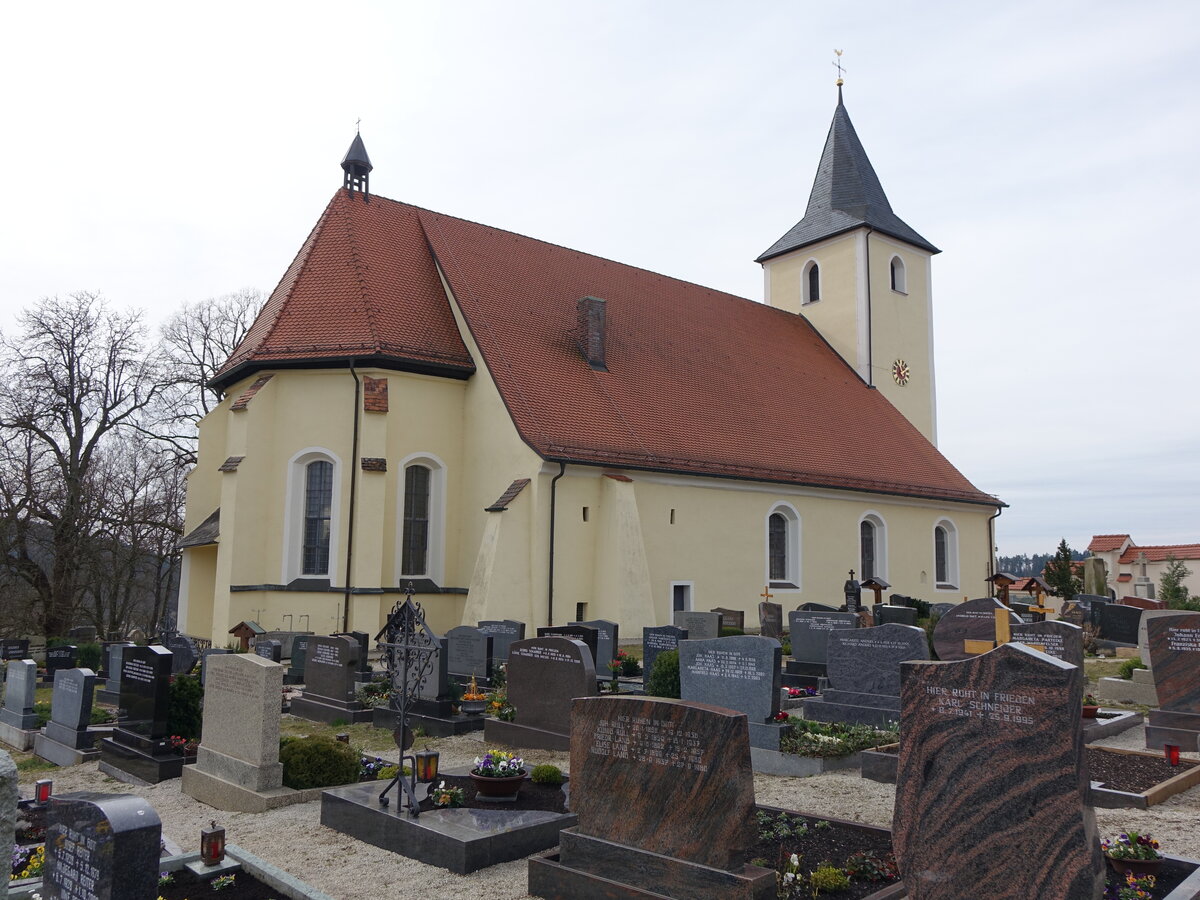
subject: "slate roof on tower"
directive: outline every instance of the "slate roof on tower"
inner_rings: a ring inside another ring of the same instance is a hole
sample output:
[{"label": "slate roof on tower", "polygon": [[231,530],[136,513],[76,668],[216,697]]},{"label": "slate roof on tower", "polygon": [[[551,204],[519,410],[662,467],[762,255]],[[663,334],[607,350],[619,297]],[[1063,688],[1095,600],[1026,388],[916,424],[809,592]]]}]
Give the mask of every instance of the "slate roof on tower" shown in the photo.
[{"label": "slate roof on tower", "polygon": [[[995,506],[1000,502],[976,488],[877,391],[868,387],[803,317],[711,289],[566,248],[373,195],[367,204],[339,189],[242,344],[213,381],[225,388],[257,371],[287,367],[345,365],[352,357],[360,364],[470,378],[477,364],[486,365],[523,440],[547,460],[900,494]],[[605,300],[607,372],[590,367],[578,347],[576,302],[587,295]],[[482,358],[473,362],[456,328],[449,300],[437,276],[440,267]]]},{"label": "slate roof on tower", "polygon": [[838,102],[819,165],[804,217],[756,260],[760,263],[804,246],[865,226],[934,253],[939,250],[894,214],[880,182],[855,131],[844,105],[839,87]]}]

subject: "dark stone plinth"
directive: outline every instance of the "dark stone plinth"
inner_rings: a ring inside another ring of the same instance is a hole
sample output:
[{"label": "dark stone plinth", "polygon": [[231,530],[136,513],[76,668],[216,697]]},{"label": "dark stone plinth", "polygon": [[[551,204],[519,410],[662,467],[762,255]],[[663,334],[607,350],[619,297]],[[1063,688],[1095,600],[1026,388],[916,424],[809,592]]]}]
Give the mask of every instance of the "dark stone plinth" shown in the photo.
[{"label": "dark stone plinth", "polygon": [[[964,648],[964,640],[995,642],[995,609],[1007,609],[1000,601],[993,598],[979,598],[960,603],[943,615],[934,628],[933,642],[938,658],[943,661],[963,660],[972,657]],[[1009,620],[1012,626],[1023,624],[1020,617],[1010,611]]]},{"label": "dark stone plinth", "polygon": [[[495,809],[455,809],[424,812],[417,818],[410,817],[403,805],[395,799],[385,808],[377,801],[384,783],[365,783],[324,791],[321,798],[321,824],[377,847],[461,874],[527,856],[558,844],[561,829],[576,823],[577,818],[573,813],[559,814],[550,812]],[[418,796],[424,795],[418,786]]]},{"label": "dark stone plinth", "polygon": [[92,732],[85,732],[80,736],[86,741],[76,746],[77,740],[67,743],[50,738],[47,733],[37,734],[34,740],[33,751],[36,756],[61,767],[76,765],[96,760],[100,755],[95,743],[100,734]]},{"label": "dark stone plinth", "polygon": [[981,887],[994,898],[1054,897],[1058,900],[1098,900],[1102,895],[1105,871],[1093,812],[1086,804],[1089,787],[1083,759],[1083,733],[1079,721],[1084,678],[1080,669],[1016,642],[971,659],[945,663],[905,663],[902,667],[902,714],[893,833],[897,862],[910,896],[924,900],[959,900],[980,895]]},{"label": "dark stone plinth", "polygon": [[[487,717],[483,716],[452,715],[442,716],[428,715],[418,712],[409,714],[409,725],[413,728],[421,726],[427,735],[434,737],[445,737],[482,730]],[[397,726],[399,713],[385,706],[379,706],[372,710],[372,727],[392,730]]]},{"label": "dark stone plinth", "polygon": [[150,752],[122,741],[122,733],[119,728],[112,737],[103,739],[100,743],[100,758],[99,771],[123,781],[128,781],[127,775],[149,784],[155,784],[181,776],[185,758],[176,752]]},{"label": "dark stone plinth", "polygon": [[486,717],[484,728],[484,739],[487,744],[498,743],[520,748],[560,751],[570,751],[570,736],[561,732],[551,731]]},{"label": "dark stone plinth", "polygon": [[803,718],[819,721],[869,725],[878,728],[893,727],[900,717],[899,697],[834,690],[826,688],[819,697],[803,698]]},{"label": "dark stone plinth", "polygon": [[772,870],[744,864],[736,873],[638,849],[580,833],[573,828],[564,830],[560,836],[560,853],[529,859],[529,893],[537,897],[570,900],[664,897],[703,900],[707,898],[741,898],[745,900],[767,900],[776,896],[775,874]]},{"label": "dark stone plinth", "polygon": [[1167,743],[1179,746],[1183,752],[1200,752],[1200,714],[1151,710],[1146,727],[1146,746],[1150,749],[1162,749]]},{"label": "dark stone plinth", "polygon": [[760,723],[748,722],[750,747],[755,748],[778,751],[781,738],[791,732],[791,727],[785,724],[769,723]]},{"label": "dark stone plinth", "polygon": [[372,721],[373,711],[357,701],[341,703],[330,698],[302,695],[291,700],[291,714],[297,717],[328,724],[341,720],[353,724]]},{"label": "dark stone plinth", "polygon": [[44,736],[58,743],[77,749],[93,749],[97,741],[97,734],[87,728],[74,729],[52,721],[47,723],[43,731]]},{"label": "dark stone plinth", "polygon": [[883,783],[895,783],[898,757],[898,744],[888,745],[894,752],[888,752],[883,748],[864,750],[859,753],[861,772],[863,778]]}]

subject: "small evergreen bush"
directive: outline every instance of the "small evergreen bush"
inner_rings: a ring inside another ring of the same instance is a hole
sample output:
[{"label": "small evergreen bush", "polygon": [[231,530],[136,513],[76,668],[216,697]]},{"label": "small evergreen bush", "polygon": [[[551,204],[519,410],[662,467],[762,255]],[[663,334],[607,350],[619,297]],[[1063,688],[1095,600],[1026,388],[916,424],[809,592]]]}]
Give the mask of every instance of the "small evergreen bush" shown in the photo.
[{"label": "small evergreen bush", "polygon": [[850,889],[850,878],[843,870],[828,863],[824,863],[812,872],[808,879],[814,894],[842,892]]},{"label": "small evergreen bush", "polygon": [[680,698],[679,654],[677,650],[661,652],[655,660],[651,674],[646,686],[646,695],[653,696],[675,698]]},{"label": "small evergreen bush", "polygon": [[94,642],[89,642],[78,645],[77,650],[77,666],[90,669],[94,671],[98,670],[101,659],[102,651],[101,644]]},{"label": "small evergreen bush", "polygon": [[720,637],[741,636],[745,634],[743,629],[731,626],[723,626],[720,631]]},{"label": "small evergreen bush", "polygon": [[1142,669],[1147,668],[1142,662],[1140,658],[1130,658],[1122,662],[1118,671],[1120,678],[1128,680],[1132,679],[1134,669]]},{"label": "small evergreen bush", "polygon": [[289,788],[302,789],[333,786],[353,783],[358,780],[360,768],[359,754],[348,744],[326,737],[316,735],[281,742],[280,758],[283,768],[283,784]]},{"label": "small evergreen bush", "polygon": [[545,764],[534,767],[531,773],[531,778],[532,782],[540,784],[557,785],[561,785],[563,781],[563,776],[561,770],[553,765]]},{"label": "small evergreen bush", "polygon": [[168,699],[167,734],[197,741],[201,736],[203,690],[198,677],[185,676],[181,675],[176,677],[170,686]]}]

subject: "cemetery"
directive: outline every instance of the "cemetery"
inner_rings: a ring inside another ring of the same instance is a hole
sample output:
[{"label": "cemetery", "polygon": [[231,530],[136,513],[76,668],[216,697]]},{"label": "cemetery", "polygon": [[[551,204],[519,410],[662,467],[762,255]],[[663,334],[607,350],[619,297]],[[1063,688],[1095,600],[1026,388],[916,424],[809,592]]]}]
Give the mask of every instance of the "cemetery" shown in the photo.
[{"label": "cemetery", "polygon": [[[1100,897],[1124,854],[1161,855],[1149,897],[1200,898],[1200,638],[1200,614],[1137,608],[1137,623],[1089,603],[1097,637],[1125,650],[1111,663],[1085,653],[1089,632],[1081,624],[1019,612],[990,597],[932,611],[907,598],[845,613],[833,605],[785,611],[760,603],[760,628],[745,634],[729,608],[676,614],[674,623],[623,636],[618,623],[598,620],[534,629],[509,619],[433,633],[412,597],[398,603],[379,635],[258,632],[241,648],[202,648],[178,635],[158,644],[108,643],[98,675],[61,647],[49,678],[49,656],[8,660],[0,719],[0,842],[15,840],[9,897],[193,897],[220,884],[235,897],[455,896],[466,890],[498,897],[657,896],[690,897]],[[1155,707],[1097,701],[1094,719],[1087,707],[1100,682],[1150,672]],[[128,865],[113,868],[95,853],[106,840]]]}]

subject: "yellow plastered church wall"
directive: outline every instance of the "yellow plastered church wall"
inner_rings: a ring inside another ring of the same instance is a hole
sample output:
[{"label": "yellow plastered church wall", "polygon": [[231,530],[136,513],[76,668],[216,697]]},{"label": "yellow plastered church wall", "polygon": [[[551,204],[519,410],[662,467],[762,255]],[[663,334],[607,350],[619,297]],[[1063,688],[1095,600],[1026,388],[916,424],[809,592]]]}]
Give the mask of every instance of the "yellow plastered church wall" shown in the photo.
[{"label": "yellow plastered church wall", "polygon": [[[859,353],[857,339],[859,322],[857,292],[859,264],[856,233],[851,233],[815,243],[764,262],[764,269],[766,302],[771,306],[804,315],[851,366],[856,366]],[[815,261],[819,267],[820,300],[805,304],[803,280],[809,261]]]}]

